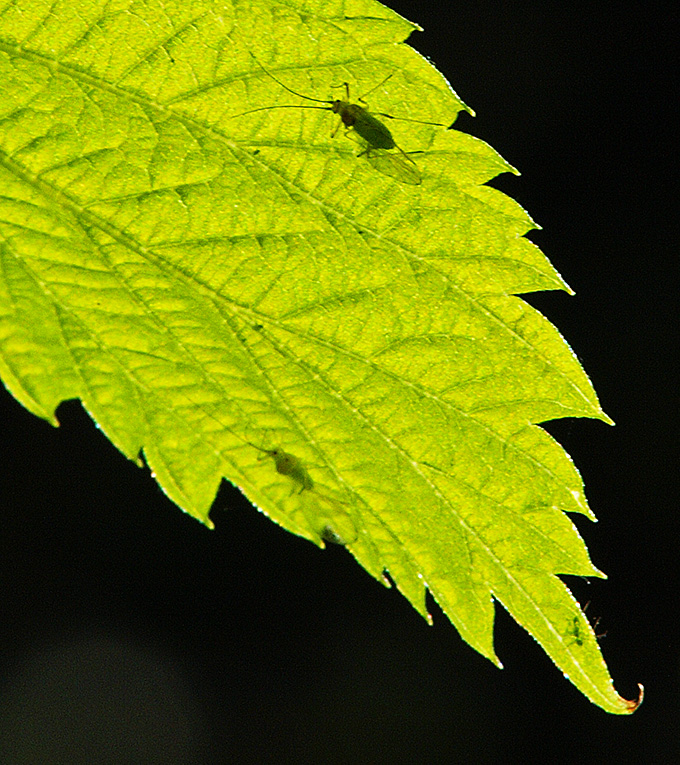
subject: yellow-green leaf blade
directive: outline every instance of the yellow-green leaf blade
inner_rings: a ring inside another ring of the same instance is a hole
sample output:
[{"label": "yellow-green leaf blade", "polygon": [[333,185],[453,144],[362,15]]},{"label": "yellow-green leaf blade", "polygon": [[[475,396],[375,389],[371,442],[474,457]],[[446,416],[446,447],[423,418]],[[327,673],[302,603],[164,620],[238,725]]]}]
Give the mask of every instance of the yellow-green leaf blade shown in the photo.
[{"label": "yellow-green leaf blade", "polygon": [[340,540],[377,579],[386,571],[424,617],[427,586],[468,643],[493,661],[493,597],[539,640],[553,660],[589,698],[611,712],[629,712],[633,705],[618,698],[584,617],[557,574],[599,575],[565,512],[590,514],[579,475],[566,454],[536,423],[565,416],[606,418],[586,375],[556,330],[514,293],[567,287],[538,250],[522,236],[535,225],[522,208],[483,182],[512,168],[481,140],[434,125],[388,120],[397,144],[417,165],[422,182],[415,186],[380,172],[340,130],[332,110],[287,108],[308,103],[284,90],[268,72],[299,93],[330,102],[339,83],[348,82],[354,98],[367,94],[373,112],[448,125],[465,106],[428,62],[400,43],[415,27],[375,2],[137,2],[121,6],[63,1],[59,3],[0,3],[0,274],[0,370],[7,386],[33,412],[50,418],[61,399],[78,397],[113,442],[132,459],[142,450],[160,485],[174,501],[205,524],[221,477],[230,479],[275,522],[314,541]]}]

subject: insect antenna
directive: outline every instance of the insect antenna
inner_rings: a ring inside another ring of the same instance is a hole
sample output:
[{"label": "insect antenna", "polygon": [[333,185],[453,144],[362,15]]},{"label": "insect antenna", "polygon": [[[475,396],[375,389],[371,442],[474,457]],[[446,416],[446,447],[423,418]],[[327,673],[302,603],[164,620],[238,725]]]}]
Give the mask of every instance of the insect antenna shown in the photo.
[{"label": "insect antenna", "polygon": [[309,106],[287,105],[275,105],[273,106],[261,107],[245,111],[231,116],[230,119],[260,111],[287,108],[302,109],[311,109],[332,111],[332,107],[317,107]]},{"label": "insect antenna", "polygon": [[[317,99],[300,93],[287,86],[267,70],[259,61],[251,51],[250,53],[254,60],[263,71],[280,86],[292,94],[305,99],[321,103],[332,104],[335,102],[329,100]],[[236,114],[230,117],[234,118],[260,111],[284,108],[290,108],[301,109],[299,108],[333,111],[332,106],[320,107],[297,105],[276,105],[272,106],[260,107]]]},{"label": "insect antenna", "polygon": [[[322,99],[318,99],[299,93],[286,85],[267,70],[259,61],[251,51],[250,54],[261,69],[273,80],[287,91],[297,96],[305,99],[323,103],[332,103],[332,101]],[[306,107],[309,108],[323,108],[321,107]],[[291,107],[294,108],[302,108],[300,107]]]}]

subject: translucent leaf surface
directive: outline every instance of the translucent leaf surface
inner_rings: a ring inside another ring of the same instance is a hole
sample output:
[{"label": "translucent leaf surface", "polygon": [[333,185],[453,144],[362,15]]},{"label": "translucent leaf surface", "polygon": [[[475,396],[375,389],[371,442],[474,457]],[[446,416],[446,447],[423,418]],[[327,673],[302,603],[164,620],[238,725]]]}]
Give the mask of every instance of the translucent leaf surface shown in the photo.
[{"label": "translucent leaf surface", "polygon": [[[54,409],[64,399],[79,398],[108,437],[132,460],[142,452],[163,490],[184,510],[210,526],[209,509],[224,476],[278,524],[317,543],[340,541],[381,582],[385,571],[424,617],[427,587],[468,644],[498,664],[493,645],[494,598],[537,639],[560,669],[595,703],[616,714],[636,708],[616,694],[589,624],[558,574],[600,576],[566,512],[590,515],[579,475],[566,454],[536,423],[567,416],[607,419],[575,357],[551,324],[514,294],[566,287],[536,247],[522,236],[535,225],[518,204],[482,183],[512,168],[488,146],[470,136],[423,122],[450,124],[464,107],[438,72],[403,42],[415,26],[370,0],[139,2],[0,0],[0,369],[7,388],[31,411],[54,422]],[[367,93],[368,108],[383,121],[420,177],[405,183],[397,164],[337,130],[337,114],[287,93],[268,73],[299,93],[331,102],[345,81],[354,97]]]}]

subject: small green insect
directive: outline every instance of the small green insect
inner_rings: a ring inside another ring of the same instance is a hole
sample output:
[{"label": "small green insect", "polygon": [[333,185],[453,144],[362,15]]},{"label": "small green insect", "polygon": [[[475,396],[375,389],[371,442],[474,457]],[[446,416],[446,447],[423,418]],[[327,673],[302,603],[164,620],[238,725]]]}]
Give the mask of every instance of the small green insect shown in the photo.
[{"label": "small green insect", "polygon": [[[348,544],[348,541],[343,538],[336,530],[329,525],[326,525],[321,532],[321,537],[324,542],[330,543],[335,545],[344,546]],[[349,541],[351,542],[356,540],[356,531]]]},{"label": "small green insect", "polygon": [[[324,542],[330,542],[341,545],[349,545],[358,538],[357,527],[352,517],[350,504],[334,496],[326,487],[318,488],[302,461],[294,455],[278,447],[269,449],[258,445],[243,437],[226,425],[217,417],[187,396],[187,400],[244,444],[261,452],[260,460],[272,458],[277,473],[291,480],[294,488],[298,488],[298,496],[306,492],[305,496],[298,499],[295,503],[303,513],[307,527],[313,530],[321,547]],[[263,329],[262,325],[255,325],[253,329]],[[291,489],[289,500],[294,495]]]},{"label": "small green insect", "polygon": [[[343,83],[345,90],[346,100],[339,99],[329,100],[314,98],[297,92],[286,85],[265,69],[252,53],[254,59],[267,75],[288,92],[301,98],[319,103],[330,104],[324,107],[295,105],[281,105],[256,108],[233,116],[237,117],[260,111],[283,108],[313,109],[330,111],[340,116],[340,121],[331,136],[336,135],[340,125],[344,125],[349,133],[351,129],[363,140],[365,147],[358,156],[365,156],[377,170],[404,183],[418,186],[422,180],[421,174],[415,162],[396,143],[391,132],[375,115],[393,119],[401,119],[386,113],[370,113],[366,107],[350,102],[349,83]],[[357,100],[364,102],[364,97],[375,90],[392,77],[391,74]],[[446,127],[438,123],[406,119],[406,121]]]},{"label": "small green insect", "polygon": [[299,494],[306,490],[310,491],[314,489],[314,483],[311,477],[298,458],[291,454],[280,449],[272,449],[270,450],[259,447],[251,443],[250,445],[264,453],[259,459],[264,459],[270,456],[274,461],[276,470],[279,474],[290,477],[294,483],[300,486]]},{"label": "small green insect", "polygon": [[584,645],[584,636],[581,631],[581,627],[577,616],[574,616],[572,622],[570,631],[573,637],[576,644],[580,646]]},{"label": "small green insect", "polygon": [[265,449],[249,442],[249,445],[264,453],[259,459],[272,458],[277,472],[291,479],[299,488],[298,495],[306,491],[314,494],[314,505],[307,508],[307,503],[303,502],[303,510],[311,527],[316,528],[321,540],[334,544],[347,545],[357,539],[357,530],[353,520],[345,508],[347,504],[338,499],[333,498],[315,488],[315,483],[299,458],[279,448],[271,449]]}]

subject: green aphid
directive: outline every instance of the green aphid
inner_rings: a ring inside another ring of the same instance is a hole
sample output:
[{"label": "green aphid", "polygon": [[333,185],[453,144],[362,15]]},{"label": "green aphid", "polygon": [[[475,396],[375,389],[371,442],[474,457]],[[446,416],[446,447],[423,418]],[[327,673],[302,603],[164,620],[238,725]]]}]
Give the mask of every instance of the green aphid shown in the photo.
[{"label": "green aphid", "polygon": [[327,524],[322,530],[320,535],[323,541],[329,543],[341,546],[344,546],[351,542],[355,541],[357,537],[355,529],[351,538],[347,540],[337,532],[334,528]]},{"label": "green aphid", "polygon": [[274,460],[275,468],[278,473],[291,479],[299,488],[299,494],[306,490],[314,493],[315,501],[313,512],[308,508],[305,512],[311,527],[316,529],[321,540],[340,545],[346,545],[357,539],[357,532],[355,524],[345,508],[346,504],[340,500],[327,496],[325,492],[318,491],[312,478],[300,459],[281,449],[265,449],[248,442],[252,446],[263,453],[260,459],[270,457]]},{"label": "green aphid", "polygon": [[584,643],[584,635],[582,634],[581,627],[579,622],[578,617],[574,616],[572,621],[571,632],[577,645],[582,646]]},{"label": "green aphid", "polygon": [[300,460],[293,455],[280,449],[272,449],[270,450],[250,444],[255,448],[263,452],[263,456],[259,459],[270,457],[274,460],[276,471],[280,474],[291,478],[300,488],[299,494],[306,490],[314,490],[314,483],[309,473],[303,466]]},{"label": "green aphid", "polygon": [[[365,143],[365,148],[358,156],[365,156],[377,170],[404,183],[419,185],[423,179],[416,164],[396,143],[390,130],[374,114],[391,119],[401,119],[385,113],[370,113],[366,107],[351,103],[348,83],[344,83],[346,100],[337,99],[331,100],[318,99],[299,93],[287,86],[268,71],[255,59],[264,72],[287,91],[301,98],[330,105],[323,107],[292,105],[282,105],[256,108],[233,116],[240,116],[260,111],[281,108],[315,109],[330,111],[340,116],[340,121],[331,136],[335,136],[341,124],[349,130],[353,130]],[[406,119],[405,121],[446,127],[438,123]],[[390,75],[363,96],[371,92],[388,80]],[[361,96],[358,101],[364,101]]]}]

